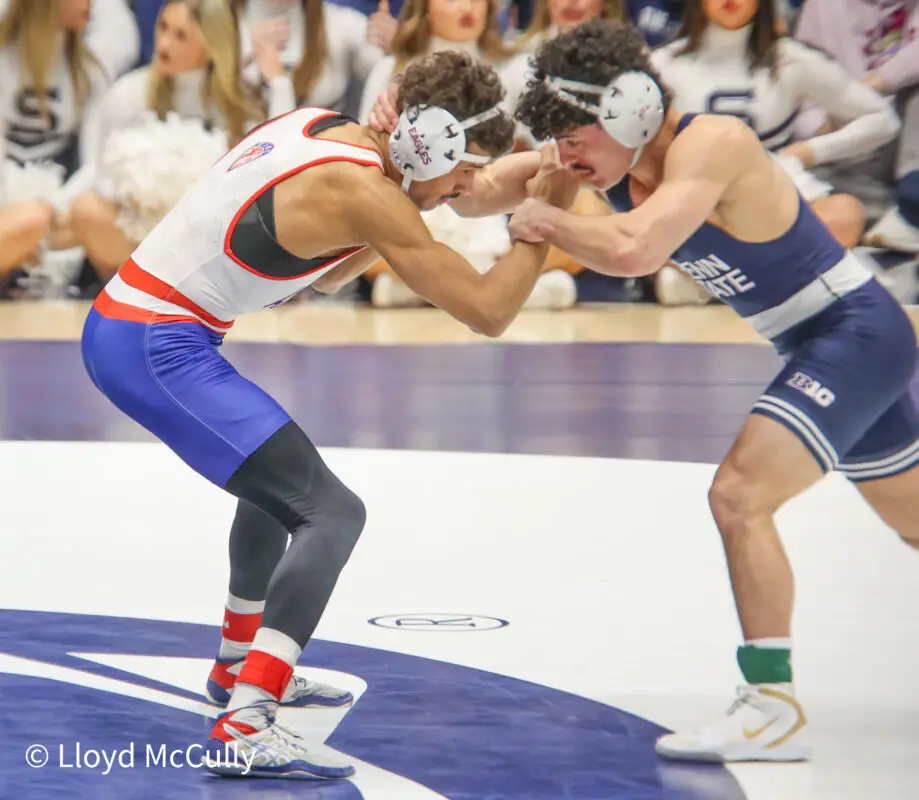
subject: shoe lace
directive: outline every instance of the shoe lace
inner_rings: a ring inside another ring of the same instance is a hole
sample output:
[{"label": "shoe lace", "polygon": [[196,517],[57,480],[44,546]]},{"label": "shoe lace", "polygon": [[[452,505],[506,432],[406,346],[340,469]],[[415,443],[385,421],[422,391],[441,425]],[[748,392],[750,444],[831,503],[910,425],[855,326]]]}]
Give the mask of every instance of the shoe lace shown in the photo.
[{"label": "shoe lace", "polygon": [[746,705],[750,705],[757,709],[761,708],[758,701],[759,696],[756,688],[750,685],[742,685],[737,687],[737,697],[728,711],[728,716],[732,715]]},{"label": "shoe lace", "polygon": [[275,722],[272,728],[278,734],[278,738],[283,741],[289,746],[294,749],[299,750],[306,754],[310,751],[304,746],[299,743],[305,741],[301,735]]},{"label": "shoe lace", "polygon": [[299,691],[307,692],[311,690],[313,686],[312,682],[301,676],[297,675],[293,675],[293,680],[295,688]]},{"label": "shoe lace", "polygon": [[[274,722],[266,729],[266,735],[259,740],[254,740],[251,735],[244,734],[232,728],[227,729],[234,738],[247,744],[253,749],[253,758],[258,755],[263,755],[272,763],[285,764],[295,760],[297,752],[307,756],[311,753],[306,747],[300,744],[303,740],[302,736]],[[292,752],[294,757],[288,754]]]},{"label": "shoe lace", "polygon": [[338,690],[321,683],[309,680],[303,677],[293,674],[292,679],[293,683],[292,688],[295,692],[306,694],[323,695],[330,696],[338,693]]}]

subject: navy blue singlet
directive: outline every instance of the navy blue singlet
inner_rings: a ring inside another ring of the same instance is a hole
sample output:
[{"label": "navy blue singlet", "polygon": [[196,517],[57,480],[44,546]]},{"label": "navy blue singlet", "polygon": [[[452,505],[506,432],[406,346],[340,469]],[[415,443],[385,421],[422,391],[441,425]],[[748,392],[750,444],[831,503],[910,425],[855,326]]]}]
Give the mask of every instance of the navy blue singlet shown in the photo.
[{"label": "navy blue singlet", "polygon": [[[797,217],[791,227],[780,237],[768,242],[754,243],[742,241],[706,221],[674,254],[673,261],[685,273],[743,317],[750,318],[777,307],[817,279],[842,263],[846,263],[845,272],[851,276],[844,284],[867,282],[872,276],[864,266],[846,260],[854,259],[835,239],[805,201],[801,198]],[[629,192],[629,176],[608,191],[607,196],[614,208],[622,212],[632,210],[633,204]],[[676,135],[684,131],[697,115],[688,113],[680,119]],[[759,331],[771,340],[777,333],[773,326]],[[756,329],[760,329],[756,319],[750,319]]]},{"label": "navy blue singlet", "polygon": [[[706,221],[675,253],[672,260],[681,270],[747,320],[756,331],[772,342],[786,364],[751,410],[771,418],[790,429],[810,451],[823,470],[839,469],[855,482],[894,476],[919,463],[919,420],[908,390],[916,365],[916,336],[903,309],[853,253],[842,247],[799,194],[799,211],[789,230],[775,240],[759,243],[744,242]],[[614,208],[623,213],[633,209],[628,176],[606,194]],[[679,121],[677,135],[686,130],[696,115],[687,113]]]}]

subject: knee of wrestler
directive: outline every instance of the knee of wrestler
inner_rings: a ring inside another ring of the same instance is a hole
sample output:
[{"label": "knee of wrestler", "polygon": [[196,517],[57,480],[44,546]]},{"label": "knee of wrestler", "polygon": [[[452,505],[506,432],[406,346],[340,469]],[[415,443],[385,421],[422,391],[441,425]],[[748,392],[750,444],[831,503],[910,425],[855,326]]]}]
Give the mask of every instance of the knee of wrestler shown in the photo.
[{"label": "knee of wrestler", "polygon": [[751,519],[768,512],[762,494],[744,472],[729,461],[721,465],[716,474],[708,494],[709,505],[715,520],[723,536],[743,532]]},{"label": "knee of wrestler", "polygon": [[365,505],[359,496],[341,482],[329,493],[327,511],[333,524],[329,526],[329,545],[336,555],[336,560],[343,564],[348,560],[364,528],[367,514]]}]

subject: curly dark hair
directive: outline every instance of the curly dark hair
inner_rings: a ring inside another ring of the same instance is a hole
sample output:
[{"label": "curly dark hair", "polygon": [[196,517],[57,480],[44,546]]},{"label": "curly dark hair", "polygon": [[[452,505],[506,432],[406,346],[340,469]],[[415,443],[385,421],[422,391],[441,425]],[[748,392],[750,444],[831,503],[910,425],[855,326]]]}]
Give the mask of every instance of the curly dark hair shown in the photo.
[{"label": "curly dark hair", "polygon": [[[400,113],[405,106],[434,105],[449,111],[457,120],[462,121],[490,109],[503,100],[505,89],[496,71],[490,66],[467,53],[456,51],[439,51],[426,56],[412,63],[401,76],[398,106]],[[466,130],[467,141],[478,145],[491,156],[498,156],[510,150],[513,144],[515,123],[507,113],[503,113]]]},{"label": "curly dark hair", "polygon": [[[646,42],[632,25],[613,20],[593,19],[544,42],[530,61],[532,74],[518,103],[515,117],[530,129],[537,140],[556,138],[578,127],[595,123],[596,115],[570,104],[558,96],[545,85],[544,80],[549,76],[602,86],[607,85],[624,71],[639,71],[647,73],[662,90],[665,112],[669,107],[673,96],[650,63]],[[597,97],[573,93],[589,102],[597,102]]]}]

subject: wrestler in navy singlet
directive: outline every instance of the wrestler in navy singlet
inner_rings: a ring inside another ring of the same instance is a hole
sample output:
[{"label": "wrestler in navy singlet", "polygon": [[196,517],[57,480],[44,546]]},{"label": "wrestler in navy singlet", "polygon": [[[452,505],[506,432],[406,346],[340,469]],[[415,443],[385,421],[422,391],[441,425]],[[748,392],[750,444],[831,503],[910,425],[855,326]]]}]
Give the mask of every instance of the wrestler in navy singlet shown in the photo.
[{"label": "wrestler in navy singlet", "polygon": [[[739,240],[714,225],[705,222],[672,257],[681,270],[738,313],[762,336],[770,341],[787,364],[751,410],[770,417],[787,426],[802,440],[826,472],[838,468],[854,481],[886,477],[902,472],[919,462],[919,417],[908,391],[916,363],[916,335],[904,310],[852,253],[842,247],[801,198],[797,219],[784,235],[770,242],[752,243]],[[627,177],[607,193],[611,204],[620,212],[633,208]],[[689,113],[679,121],[678,134],[697,116]]]}]

